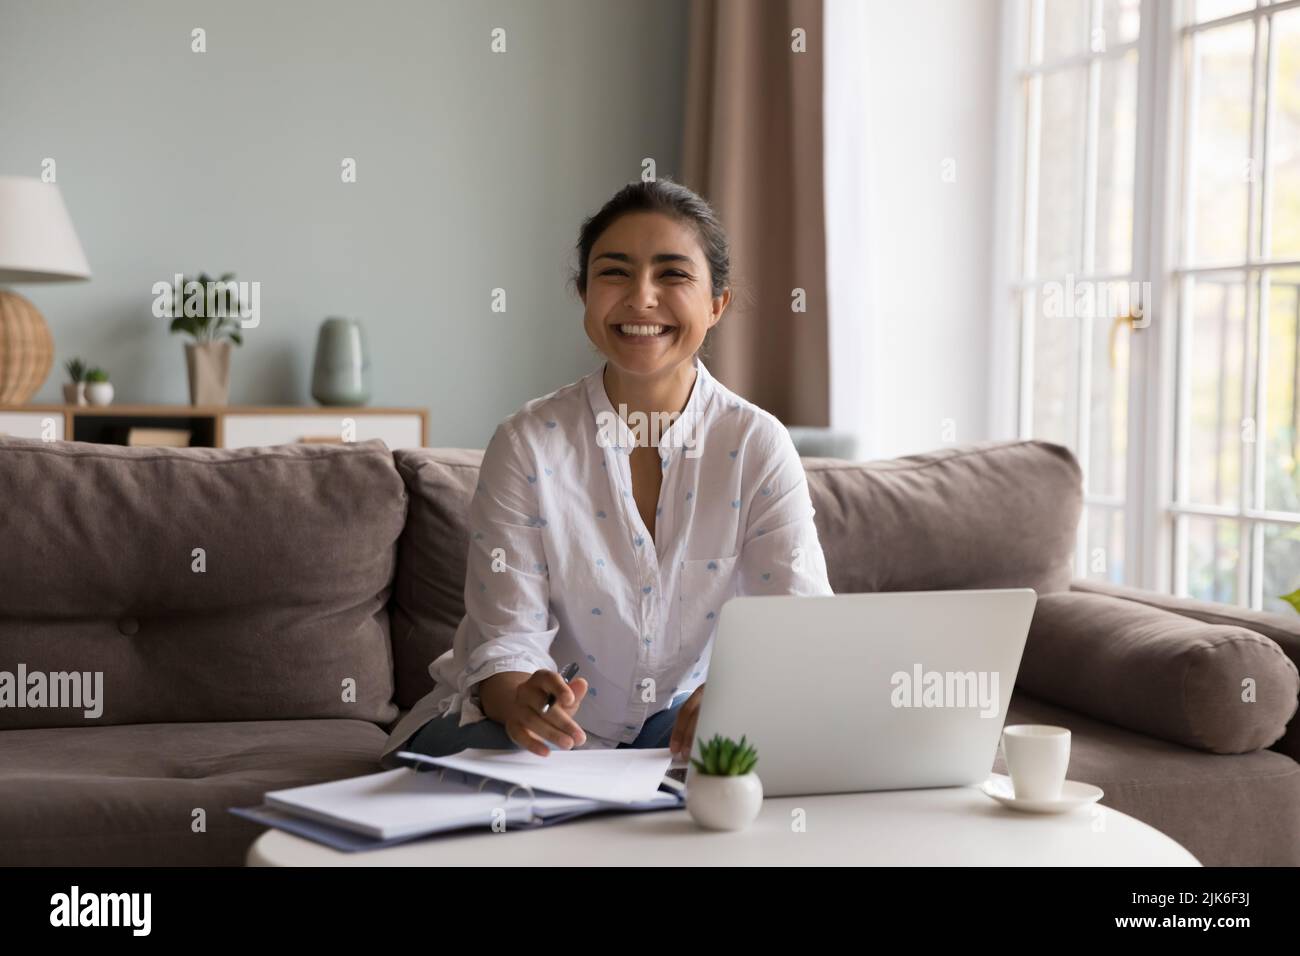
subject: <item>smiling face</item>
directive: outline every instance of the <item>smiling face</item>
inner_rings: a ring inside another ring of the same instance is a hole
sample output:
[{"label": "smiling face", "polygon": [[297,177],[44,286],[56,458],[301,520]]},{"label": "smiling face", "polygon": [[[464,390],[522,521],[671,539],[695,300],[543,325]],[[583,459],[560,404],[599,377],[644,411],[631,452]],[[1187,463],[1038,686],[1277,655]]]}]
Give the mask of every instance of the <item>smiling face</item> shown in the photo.
[{"label": "smiling face", "polygon": [[599,236],[590,253],[586,291],[580,295],[585,305],[584,327],[592,342],[616,368],[631,375],[653,377],[672,372],[692,359],[708,331],[720,318],[730,299],[729,288],[716,298],[711,295],[711,275],[695,232],[689,225],[661,213],[636,212],[619,217]]}]

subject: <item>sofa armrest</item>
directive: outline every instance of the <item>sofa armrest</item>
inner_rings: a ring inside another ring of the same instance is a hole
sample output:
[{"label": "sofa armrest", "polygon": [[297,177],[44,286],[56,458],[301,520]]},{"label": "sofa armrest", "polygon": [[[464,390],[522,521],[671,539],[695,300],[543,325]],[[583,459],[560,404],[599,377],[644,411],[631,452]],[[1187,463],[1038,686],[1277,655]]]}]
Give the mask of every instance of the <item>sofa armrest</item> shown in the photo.
[{"label": "sofa armrest", "polygon": [[1157,738],[1212,753],[1224,754],[1249,753],[1279,742],[1300,705],[1300,672],[1273,640],[1239,625],[1210,624],[1110,595],[1065,591],[1039,596],[1015,685],[1036,698]]},{"label": "sofa armrest", "polygon": [[[1071,581],[1070,592],[1103,595],[1157,608],[1210,624],[1242,627],[1271,639],[1296,666],[1300,669],[1300,614],[1293,616],[1251,610],[1232,605],[1164,594],[1152,591],[1091,580],[1075,579]],[[1271,747],[1300,762],[1300,719],[1293,718],[1288,726],[1286,734]]]},{"label": "sofa armrest", "polygon": [[1168,595],[1146,590],[1083,579],[1073,579],[1070,586],[1071,591],[1102,594],[1163,609],[1212,624],[1240,626],[1264,635],[1277,643],[1292,661],[1300,667],[1300,613],[1293,616],[1251,610],[1226,604]]}]

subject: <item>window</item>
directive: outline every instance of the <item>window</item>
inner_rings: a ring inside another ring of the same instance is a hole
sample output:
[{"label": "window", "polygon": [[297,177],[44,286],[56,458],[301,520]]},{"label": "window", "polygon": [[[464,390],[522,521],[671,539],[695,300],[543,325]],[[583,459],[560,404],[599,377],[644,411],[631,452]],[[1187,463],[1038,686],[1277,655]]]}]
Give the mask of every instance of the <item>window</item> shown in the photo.
[{"label": "window", "polygon": [[1177,448],[1174,475],[1174,586],[1177,593],[1293,614],[1280,596],[1300,588],[1300,474],[1297,470],[1300,397],[1300,3],[1257,4],[1252,0],[1197,0],[1177,29],[1178,77],[1184,91],[1180,141],[1181,184],[1175,276],[1178,303]]},{"label": "window", "polygon": [[1055,441],[1074,449],[1085,474],[1085,505],[1076,548],[1076,574],[1291,614],[1283,595],[1300,588],[1300,92],[1300,0],[1009,0],[1014,132],[1008,140],[1016,168],[1010,312],[1017,345],[1016,422],[1019,435]]},{"label": "window", "polygon": [[1130,326],[1144,306],[1134,279],[1135,187],[1140,8],[1137,0],[1021,0],[1018,34],[1023,43],[1016,73],[1020,181],[1015,258],[1017,267],[1011,306],[1019,331],[1019,434],[1065,444],[1074,450],[1085,473],[1085,509],[1078,539],[1076,573],[1125,580],[1126,470]]}]

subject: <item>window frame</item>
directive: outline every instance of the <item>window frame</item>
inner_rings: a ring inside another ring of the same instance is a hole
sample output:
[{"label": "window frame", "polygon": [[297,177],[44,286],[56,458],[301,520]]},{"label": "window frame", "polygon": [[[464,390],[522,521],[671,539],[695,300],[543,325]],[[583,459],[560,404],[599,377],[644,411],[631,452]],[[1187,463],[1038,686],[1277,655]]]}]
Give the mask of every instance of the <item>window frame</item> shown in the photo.
[{"label": "window frame", "polygon": [[[999,175],[995,188],[997,208],[992,309],[991,433],[1028,438],[1032,433],[1034,306],[1022,292],[1057,277],[1027,275],[1033,263],[1037,191],[1036,84],[1024,88],[1026,75],[1068,65],[1090,63],[1086,155],[1095,160],[1097,61],[1135,48],[1138,56],[1131,274],[1120,278],[1150,281],[1143,322],[1130,329],[1125,494],[1123,501],[1108,501],[1088,492],[1091,320],[1080,321],[1075,452],[1085,475],[1085,503],[1076,542],[1076,576],[1086,577],[1088,508],[1120,507],[1125,517],[1124,585],[1184,595],[1187,591],[1187,519],[1197,515],[1235,520],[1240,532],[1238,603],[1257,609],[1262,607],[1264,532],[1269,525],[1300,525],[1300,514],[1264,511],[1262,463],[1268,441],[1261,422],[1267,384],[1268,275],[1272,270],[1300,265],[1300,261],[1265,259],[1272,171],[1267,148],[1273,111],[1271,58],[1277,43],[1271,17],[1300,6],[1300,0],[1279,0],[1200,24],[1193,23],[1193,0],[1140,0],[1140,32],[1135,42],[1029,67],[1036,39],[1027,34],[1031,10],[1044,0],[1002,0],[998,125]],[[1193,34],[1246,20],[1269,20],[1270,30],[1255,29],[1249,149],[1258,162],[1248,187],[1247,260],[1226,265],[1198,266],[1190,264],[1189,230],[1194,94]],[[1256,441],[1243,444],[1237,507],[1198,506],[1185,500],[1189,467],[1188,423],[1190,288],[1194,277],[1214,272],[1241,272],[1247,285],[1246,348],[1248,375],[1243,377],[1243,412],[1256,422]],[[1084,216],[1093,215],[1095,168],[1085,165]],[[1098,282],[1112,277],[1091,274],[1087,242],[1080,277]],[[1092,26],[1098,25],[1101,0],[1091,2]]]}]

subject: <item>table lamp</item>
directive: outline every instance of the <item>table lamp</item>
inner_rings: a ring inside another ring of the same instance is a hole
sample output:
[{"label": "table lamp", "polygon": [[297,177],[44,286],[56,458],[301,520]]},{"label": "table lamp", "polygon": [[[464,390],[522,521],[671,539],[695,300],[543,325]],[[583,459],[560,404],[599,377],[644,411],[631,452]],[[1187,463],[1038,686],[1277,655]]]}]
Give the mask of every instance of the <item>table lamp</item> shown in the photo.
[{"label": "table lamp", "polygon": [[[33,177],[0,176],[0,284],[50,282],[90,278],[90,269],[57,185]],[[53,364],[54,350],[52,336],[41,314],[31,302],[15,292],[0,288],[0,404],[23,404],[41,388]]]}]

